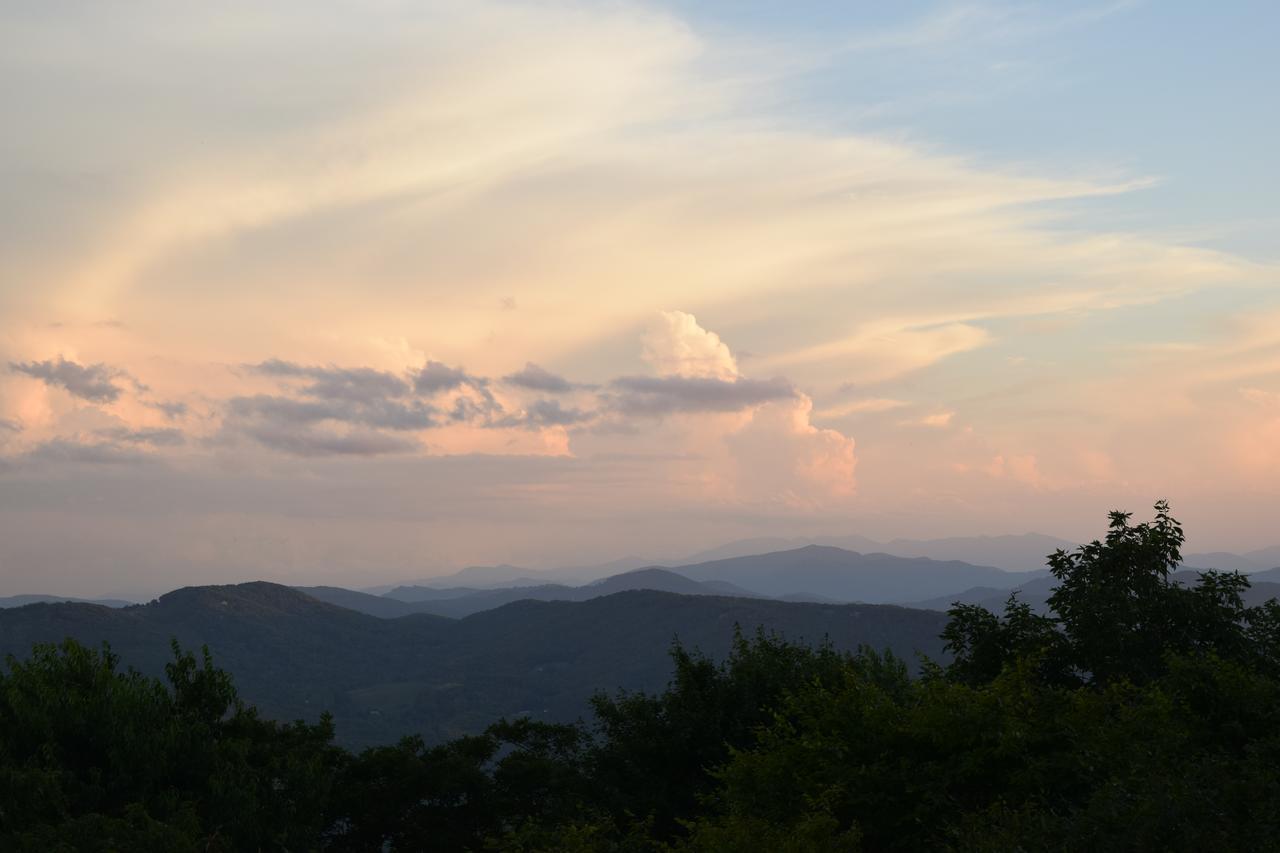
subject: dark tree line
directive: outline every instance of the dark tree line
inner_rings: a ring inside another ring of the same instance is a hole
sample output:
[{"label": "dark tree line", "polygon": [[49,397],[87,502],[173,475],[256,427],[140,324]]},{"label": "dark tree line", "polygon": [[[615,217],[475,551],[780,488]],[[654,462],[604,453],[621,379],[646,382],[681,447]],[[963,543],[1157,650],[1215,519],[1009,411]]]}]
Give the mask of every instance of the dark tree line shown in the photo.
[{"label": "dark tree line", "polygon": [[953,658],[911,678],[903,661],[865,649],[853,654],[791,644],[770,635],[738,636],[729,659],[719,663],[675,645],[673,679],[662,694],[597,695],[590,724],[554,725],[525,720],[499,721],[481,734],[430,747],[417,737],[354,754],[334,746],[331,722],[281,724],[263,719],[238,699],[228,674],[176,646],[164,682],[121,669],[113,654],[76,645],[42,646],[0,676],[0,849],[172,851],[311,850],[683,851],[946,850],[1280,850],[1280,605],[1243,606],[1244,576],[1209,572],[1189,587],[1169,579],[1180,560],[1183,531],[1161,502],[1152,521],[1133,525],[1127,513],[1113,513],[1106,538],[1048,559],[1058,584],[1044,615],[1011,597],[1002,615],[974,606],[955,606],[944,635]]}]

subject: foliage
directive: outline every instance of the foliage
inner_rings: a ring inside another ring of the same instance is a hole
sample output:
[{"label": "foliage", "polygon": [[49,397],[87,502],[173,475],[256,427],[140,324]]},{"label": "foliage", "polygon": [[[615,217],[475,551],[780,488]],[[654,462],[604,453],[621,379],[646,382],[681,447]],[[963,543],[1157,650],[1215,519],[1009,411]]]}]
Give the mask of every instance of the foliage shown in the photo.
[{"label": "foliage", "polygon": [[306,848],[318,836],[331,780],[341,754],[331,746],[332,728],[326,717],[319,725],[271,723],[238,700],[229,675],[213,667],[207,649],[201,662],[174,644],[174,658],[167,668],[168,684],[119,668],[117,658],[106,646],[99,653],[69,640],[59,646],[36,646],[29,661],[8,660],[9,673],[0,676],[0,850],[229,850]]},{"label": "foliage", "polygon": [[851,670],[841,682],[821,684],[788,696],[753,748],[739,752],[716,774],[722,786],[714,806],[692,824],[687,849],[725,849],[718,837],[751,837],[753,827],[766,826],[786,836],[822,826],[831,834],[813,849],[828,849],[853,833],[870,850],[1134,850],[1277,849],[1280,826],[1280,689],[1275,600],[1255,609],[1243,607],[1240,594],[1249,584],[1240,574],[1205,573],[1191,589],[1170,582],[1169,573],[1180,561],[1182,529],[1160,502],[1154,522],[1130,525],[1127,513],[1113,513],[1107,539],[1049,557],[1058,586],[1050,600],[1052,614],[1041,617],[1011,597],[1003,618],[973,605],[955,607],[944,636],[954,661],[929,667],[924,678],[885,683]]}]

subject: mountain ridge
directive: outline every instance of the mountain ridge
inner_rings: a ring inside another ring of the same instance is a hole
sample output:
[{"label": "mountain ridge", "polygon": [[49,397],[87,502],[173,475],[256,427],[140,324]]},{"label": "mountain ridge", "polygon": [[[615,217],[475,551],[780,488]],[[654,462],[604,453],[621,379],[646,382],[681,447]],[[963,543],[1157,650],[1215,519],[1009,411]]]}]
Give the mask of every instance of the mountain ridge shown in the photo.
[{"label": "mountain ridge", "polygon": [[326,603],[295,589],[265,582],[182,589],[121,611],[90,604],[33,604],[0,612],[0,652],[25,657],[36,642],[58,642],[69,636],[93,647],[107,641],[125,665],[158,675],[170,658],[170,638],[193,650],[208,644],[217,665],[232,673],[244,697],[273,719],[316,719],[324,709],[333,712],[341,742],[357,746],[391,742],[406,734],[421,733],[430,743],[478,731],[500,717],[528,713],[536,719],[568,721],[586,713],[588,698],[599,690],[658,690],[670,676],[669,650],[674,637],[717,658],[727,654],[736,625],[749,634],[758,628],[815,643],[827,637],[836,647],[851,650],[862,644],[891,649],[911,663],[917,651],[940,658],[943,614],[882,605],[829,605],[639,590],[619,592],[585,601],[520,601],[455,620],[421,613],[383,619]]}]

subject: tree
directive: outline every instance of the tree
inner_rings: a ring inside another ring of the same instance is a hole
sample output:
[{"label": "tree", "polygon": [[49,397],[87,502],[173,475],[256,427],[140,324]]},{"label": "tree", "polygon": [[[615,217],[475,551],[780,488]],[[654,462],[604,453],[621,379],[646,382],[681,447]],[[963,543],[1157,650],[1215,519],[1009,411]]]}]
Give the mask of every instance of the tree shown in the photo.
[{"label": "tree", "polygon": [[1107,539],[1049,558],[1058,585],[1045,616],[1010,598],[1002,618],[979,607],[955,607],[944,636],[955,658],[948,666],[930,665],[923,679],[890,681],[852,660],[843,676],[787,694],[753,745],[736,751],[713,775],[719,786],[679,847],[686,850],[766,849],[787,839],[806,838],[815,849],[920,850],[1280,850],[1280,684],[1276,664],[1277,602],[1249,609],[1240,602],[1247,578],[1206,572],[1192,588],[1174,583],[1169,574],[1180,563],[1181,529],[1161,502],[1152,523],[1131,525],[1126,513],[1112,513]]},{"label": "tree", "polygon": [[201,663],[174,643],[167,684],[120,668],[118,659],[107,646],[97,652],[70,640],[58,645],[36,646],[29,661],[8,660],[8,673],[0,676],[0,850],[233,850],[313,847],[322,829],[323,807],[340,753],[331,744],[331,722],[280,724],[263,720],[239,701],[229,676],[214,666],[206,649]]},{"label": "tree", "polygon": [[1201,572],[1194,586],[1185,586],[1170,577],[1181,563],[1182,527],[1172,516],[1164,500],[1155,505],[1155,520],[1132,525],[1130,512],[1111,512],[1107,535],[1071,552],[1060,549],[1048,557],[1049,570],[1058,583],[1048,599],[1049,615],[1038,615],[1011,596],[1002,619],[978,606],[958,605],[949,612],[951,620],[943,635],[954,658],[947,672],[952,678],[969,683],[989,682],[1006,666],[1029,656],[1038,657],[1038,671],[1046,682],[1104,684],[1119,680],[1143,683],[1164,674],[1170,656],[1209,654],[1255,666],[1280,666],[1280,647],[1276,603],[1246,608],[1241,595],[1250,585],[1241,573]]}]

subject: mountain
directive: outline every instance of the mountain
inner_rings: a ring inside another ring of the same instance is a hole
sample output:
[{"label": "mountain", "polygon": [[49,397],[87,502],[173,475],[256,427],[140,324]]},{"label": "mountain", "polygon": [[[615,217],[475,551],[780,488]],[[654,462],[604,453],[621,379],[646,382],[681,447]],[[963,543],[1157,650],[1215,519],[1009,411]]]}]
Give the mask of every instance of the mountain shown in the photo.
[{"label": "mountain", "polygon": [[827,546],[810,545],[793,550],[713,561],[679,567],[680,573],[694,580],[728,582],[769,597],[796,596],[879,603],[943,595],[980,585],[1009,588],[1026,579],[1029,575],[1008,572],[989,566],[979,566],[957,561],[940,561],[922,558],[903,558],[880,553],[864,554]]},{"label": "mountain", "polygon": [[862,552],[884,551],[883,543],[864,537],[851,535],[845,536],[798,537],[758,537],[738,540],[692,554],[677,563],[681,566],[793,550],[816,544]]},{"label": "mountain", "polygon": [[540,577],[538,571],[506,564],[491,566],[470,566],[452,574],[425,581],[422,585],[443,588],[451,587],[490,588],[514,585],[534,585],[556,579],[550,576]]},{"label": "mountain", "polygon": [[95,604],[112,608],[120,608],[132,605],[134,602],[118,599],[105,598],[97,599],[85,599],[44,595],[14,595],[16,596],[0,597],[0,609],[19,607],[37,603],[50,603],[61,602]]},{"label": "mountain", "polygon": [[1184,556],[1182,565],[1192,569],[1230,571],[1237,571],[1245,573],[1252,573],[1269,568],[1270,564],[1260,563],[1247,556],[1226,552],[1190,553]]},{"label": "mountain", "polygon": [[878,553],[901,557],[926,558],[941,561],[960,561],[1017,572],[1044,569],[1048,555],[1059,548],[1072,549],[1074,542],[1034,533],[1017,535],[957,537],[927,540],[913,539],[899,539],[883,542],[856,535],[797,538],[765,537],[740,540],[694,554],[677,564],[679,566],[765,553],[792,550],[809,545],[818,545],[865,553]]},{"label": "mountain", "polygon": [[[665,569],[654,567],[620,574],[581,586],[550,584],[480,590],[469,590],[460,595],[424,587],[407,587],[394,589],[386,595],[412,604],[413,612],[424,612],[459,618],[521,600],[558,601],[583,601],[623,591],[644,589],[687,595],[703,595],[761,597],[755,593],[725,582],[701,583]],[[373,609],[366,609],[352,602],[352,608],[377,615]]]},{"label": "mountain", "polygon": [[320,601],[380,618],[395,618],[428,611],[421,608],[414,602],[407,602],[384,596],[370,594],[337,587],[318,586],[316,587],[294,587],[292,588]]},{"label": "mountain", "polygon": [[1280,567],[1280,546],[1272,546],[1239,554],[1221,551],[1186,554],[1182,563],[1189,568],[1208,569],[1215,569],[1223,571],[1238,571],[1251,574]]},{"label": "mountain", "polygon": [[208,644],[216,663],[233,674],[243,697],[274,719],[315,719],[326,708],[334,713],[339,740],[352,746],[391,742],[405,734],[420,733],[433,742],[478,730],[502,716],[526,714],[545,720],[571,720],[587,713],[587,700],[596,690],[660,690],[670,675],[669,647],[674,637],[719,658],[728,652],[735,624],[749,632],[761,627],[800,642],[829,638],[836,647],[850,650],[861,644],[891,649],[911,662],[917,650],[940,658],[943,614],[888,606],[803,604],[702,595],[688,596],[647,590],[622,592],[581,602],[521,601],[456,620],[421,614],[385,619],[341,608],[287,587],[261,582],[232,586],[184,588],[148,604],[117,610],[89,604],[35,604],[0,612],[0,654],[28,655],[33,644],[71,637],[94,646],[106,640],[125,663],[150,674],[162,674],[171,636],[190,649]]},{"label": "mountain", "polygon": [[[408,603],[437,601],[463,597],[488,592],[488,588],[470,587],[438,587],[414,584],[396,586],[380,594],[380,596]],[[532,586],[537,584],[530,582],[520,586]]]},{"label": "mountain", "polygon": [[495,566],[471,566],[449,575],[384,586],[367,588],[361,591],[382,595],[393,592],[404,601],[406,596],[425,590],[441,590],[462,589],[468,592],[483,589],[538,586],[552,584],[578,585],[643,568],[659,565],[665,561],[629,556],[598,564],[589,564],[550,569],[533,569],[503,564]]},{"label": "mountain", "polygon": [[1048,555],[1061,548],[1067,550],[1075,548],[1077,543],[1043,534],[1030,533],[1014,535],[954,537],[924,540],[908,539],[893,539],[878,550],[898,556],[920,557],[938,560],[956,560],[995,567],[1014,572],[1045,570]]},{"label": "mountain", "polygon": [[607,595],[615,592],[644,589],[688,595],[714,595],[748,597],[760,597],[759,595],[727,582],[720,581],[698,582],[678,573],[660,567],[650,567],[624,573],[596,581],[579,588],[584,592],[591,592],[597,595]]},{"label": "mountain", "polygon": [[955,604],[973,604],[980,605],[996,613],[1002,613],[1010,593],[1017,592],[1019,601],[1030,603],[1036,611],[1044,611],[1045,602],[1058,582],[1050,576],[1042,575],[1012,588],[996,588],[988,586],[976,586],[954,594],[937,596],[927,599],[904,602],[902,606],[942,611],[947,611]]},{"label": "mountain", "polygon": [[[314,592],[321,599],[379,616],[421,612],[459,618],[521,600],[582,601],[624,590],[649,589],[687,595],[719,595],[772,598],[785,601],[818,603],[847,602],[887,603],[955,595],[974,586],[1008,589],[1046,574],[1042,572],[1014,573],[987,566],[922,558],[902,558],[880,553],[864,554],[827,546],[806,546],[793,550],[731,558],[683,566],[677,571],[654,567],[628,572],[581,586],[557,584],[479,589],[408,586],[392,590],[385,595],[411,607],[384,608],[354,596],[345,599],[325,590]],[[770,540],[749,540],[753,548]]]},{"label": "mountain", "polygon": [[1278,545],[1247,552],[1245,556],[1254,562],[1269,568],[1280,567],[1280,545]]},{"label": "mountain", "polygon": [[[1015,590],[986,587],[974,587],[956,594],[940,596],[929,599],[904,602],[903,606],[907,607],[946,611],[955,603],[976,604],[998,613],[1002,612],[1010,593]],[[1251,586],[1242,597],[1247,606],[1256,606],[1272,598],[1280,598],[1280,568],[1250,576]],[[1019,600],[1031,604],[1036,611],[1045,611],[1047,599],[1058,583],[1050,576],[1041,576],[1017,587]],[[1173,573],[1172,578],[1184,584],[1192,585],[1196,582],[1198,573],[1193,570],[1183,570]],[[1262,580],[1264,576],[1275,580]]]}]

